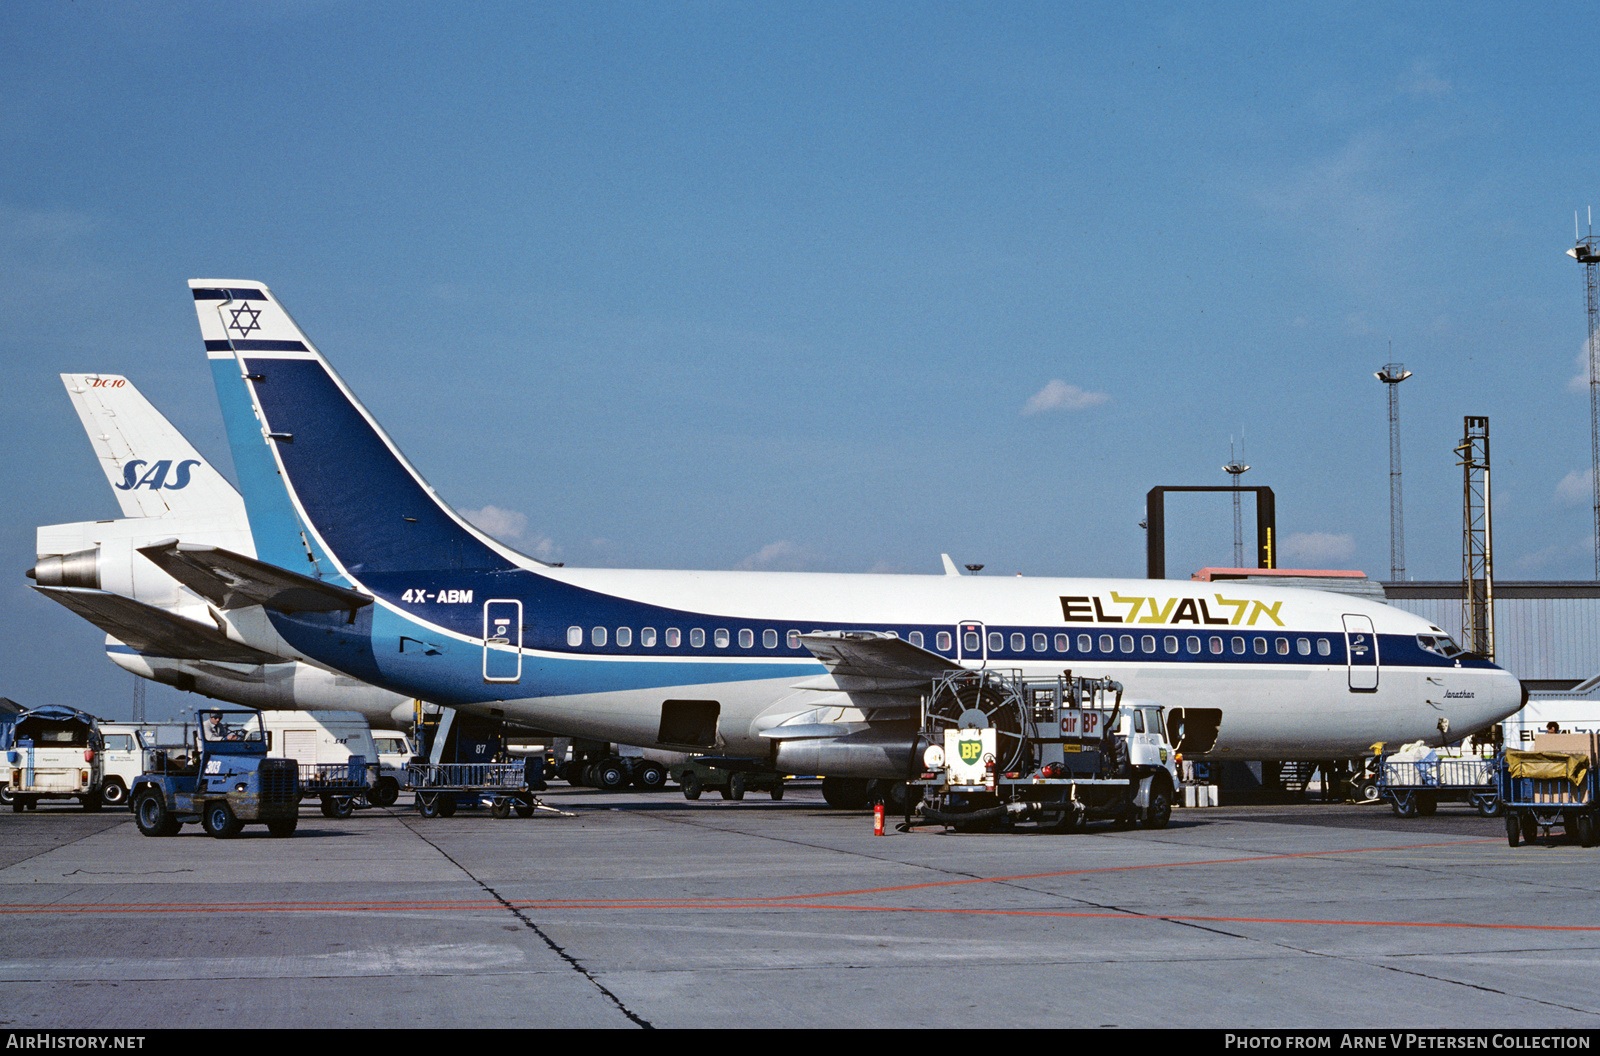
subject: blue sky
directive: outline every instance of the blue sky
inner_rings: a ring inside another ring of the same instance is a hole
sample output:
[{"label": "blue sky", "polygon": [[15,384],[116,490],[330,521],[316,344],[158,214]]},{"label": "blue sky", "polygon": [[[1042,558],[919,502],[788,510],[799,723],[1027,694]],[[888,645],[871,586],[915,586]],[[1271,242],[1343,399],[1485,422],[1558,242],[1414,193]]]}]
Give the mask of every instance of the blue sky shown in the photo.
[{"label": "blue sky", "polygon": [[[1393,359],[1417,373],[1401,387],[1407,570],[1412,579],[1460,577],[1461,477],[1452,455],[1468,413],[1492,418],[1497,576],[1504,579],[1591,579],[1595,573],[1581,268],[1569,258],[1573,214],[1600,197],[1599,111],[1579,74],[1596,24],[1596,5],[693,3],[21,3],[0,6],[0,361],[6,369],[0,536],[12,573],[0,592],[0,696],[125,714],[134,680],[104,659],[99,632],[27,588],[36,525],[117,516],[57,376],[62,371],[124,372],[219,464],[229,464],[185,279],[246,278],[268,282],[441,494],[529,553],[574,565],[935,573],[940,551],[1000,575],[1144,575],[1143,496],[1155,484],[1224,484],[1231,437],[1253,467],[1243,482],[1275,489],[1283,565],[1356,568],[1388,577],[1388,414],[1376,370]],[[1169,576],[1232,562],[1231,508],[1224,497],[1169,505]],[[191,699],[152,685],[151,711],[184,709]]]}]

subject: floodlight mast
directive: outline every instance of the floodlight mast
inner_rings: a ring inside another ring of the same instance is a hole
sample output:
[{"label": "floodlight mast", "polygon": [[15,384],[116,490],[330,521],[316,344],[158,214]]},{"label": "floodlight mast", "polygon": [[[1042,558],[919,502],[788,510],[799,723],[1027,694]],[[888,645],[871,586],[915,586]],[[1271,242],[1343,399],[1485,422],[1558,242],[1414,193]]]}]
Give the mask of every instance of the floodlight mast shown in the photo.
[{"label": "floodlight mast", "polygon": [[[1600,326],[1600,288],[1597,284],[1597,266],[1600,262],[1600,239],[1592,234],[1592,208],[1590,209],[1590,234],[1584,238],[1575,231],[1575,246],[1566,252],[1585,267],[1586,309],[1586,345],[1591,403],[1591,465],[1594,503],[1593,524],[1595,531],[1595,578],[1600,581],[1600,340],[1596,339]],[[1575,213],[1575,230],[1577,226],[1577,217]]]},{"label": "floodlight mast", "polygon": [[1405,569],[1401,467],[1401,450],[1398,411],[1398,385],[1413,375],[1400,363],[1390,363],[1374,375],[1388,388],[1391,477],[1391,582],[1404,581]]},{"label": "floodlight mast", "polygon": [[[1230,437],[1230,462],[1222,467],[1231,477],[1233,484],[1232,500],[1233,504],[1233,536],[1234,568],[1244,568],[1241,506],[1239,489],[1241,476],[1251,468],[1239,458],[1233,458],[1233,443]],[[1240,444],[1242,450],[1242,438]]]}]

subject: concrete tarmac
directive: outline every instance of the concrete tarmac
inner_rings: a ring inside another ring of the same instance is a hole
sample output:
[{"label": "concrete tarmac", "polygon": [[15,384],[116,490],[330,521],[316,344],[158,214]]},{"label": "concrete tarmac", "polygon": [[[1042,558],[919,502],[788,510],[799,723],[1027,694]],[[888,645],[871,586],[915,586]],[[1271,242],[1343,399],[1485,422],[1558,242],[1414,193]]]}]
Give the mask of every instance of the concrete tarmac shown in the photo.
[{"label": "concrete tarmac", "polygon": [[870,815],[832,810],[804,784],[781,800],[686,801],[679,795],[554,788],[543,800],[577,816],[495,820],[484,810],[425,820],[401,805],[330,821],[308,804],[294,838],[272,839],[260,825],[224,842],[187,825],[178,838],[143,838],[124,811],[87,814],[66,803],[0,816],[0,1029],[585,1027],[817,1027],[1600,1028],[1600,901],[1593,897],[1600,853],[1556,837],[1510,849],[1502,822],[1447,804],[1433,817],[1400,821],[1386,807],[1317,805],[1179,810],[1166,831],[1093,827],[1081,834],[948,834],[932,828],[874,837]]}]

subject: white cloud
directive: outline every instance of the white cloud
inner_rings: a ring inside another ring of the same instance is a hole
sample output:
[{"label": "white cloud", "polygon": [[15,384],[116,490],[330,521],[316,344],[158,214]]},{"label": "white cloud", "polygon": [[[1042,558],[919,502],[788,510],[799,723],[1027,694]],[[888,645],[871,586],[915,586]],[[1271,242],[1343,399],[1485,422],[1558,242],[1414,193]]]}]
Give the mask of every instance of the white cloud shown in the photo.
[{"label": "white cloud", "polygon": [[1593,467],[1587,469],[1570,471],[1556,486],[1556,498],[1563,506],[1583,506],[1591,504],[1593,493]]},{"label": "white cloud", "polygon": [[1589,361],[1588,350],[1586,346],[1579,350],[1575,356],[1573,362],[1576,373],[1569,381],[1567,385],[1567,391],[1577,393],[1586,393],[1589,388]]},{"label": "white cloud", "polygon": [[1053,410],[1081,410],[1109,402],[1109,395],[1097,392],[1088,392],[1074,385],[1070,385],[1058,379],[1054,379],[1031,397],[1020,413],[1027,416]]},{"label": "white cloud", "polygon": [[524,514],[490,505],[477,510],[460,510],[460,514],[469,522],[494,538],[544,562],[559,560],[561,549],[547,536],[528,533],[529,518]]},{"label": "white cloud", "polygon": [[1288,559],[1291,565],[1310,568],[1330,568],[1347,561],[1356,553],[1353,535],[1318,532],[1292,534],[1284,538],[1281,545],[1282,556]]},{"label": "white cloud", "polygon": [[763,546],[758,552],[743,559],[735,567],[740,570],[761,571],[804,571],[816,568],[820,559],[805,547],[788,540],[780,540]]}]

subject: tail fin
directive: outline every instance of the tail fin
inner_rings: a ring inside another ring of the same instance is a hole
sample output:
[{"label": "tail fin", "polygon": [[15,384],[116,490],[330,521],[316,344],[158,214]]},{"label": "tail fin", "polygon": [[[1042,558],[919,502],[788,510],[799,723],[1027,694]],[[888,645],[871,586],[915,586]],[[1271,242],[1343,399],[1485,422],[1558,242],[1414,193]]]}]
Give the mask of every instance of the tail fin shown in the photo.
[{"label": "tail fin", "polygon": [[441,502],[263,284],[236,280],[189,280],[260,558],[293,569],[304,569],[308,559],[324,573],[343,572],[357,581],[374,574],[452,569],[501,569],[515,567],[506,552]]},{"label": "tail fin", "polygon": [[205,524],[220,523],[243,530],[246,523],[244,503],[232,485],[194,449],[190,443],[125,377],[107,374],[61,374],[61,378],[125,518],[172,517]]}]

